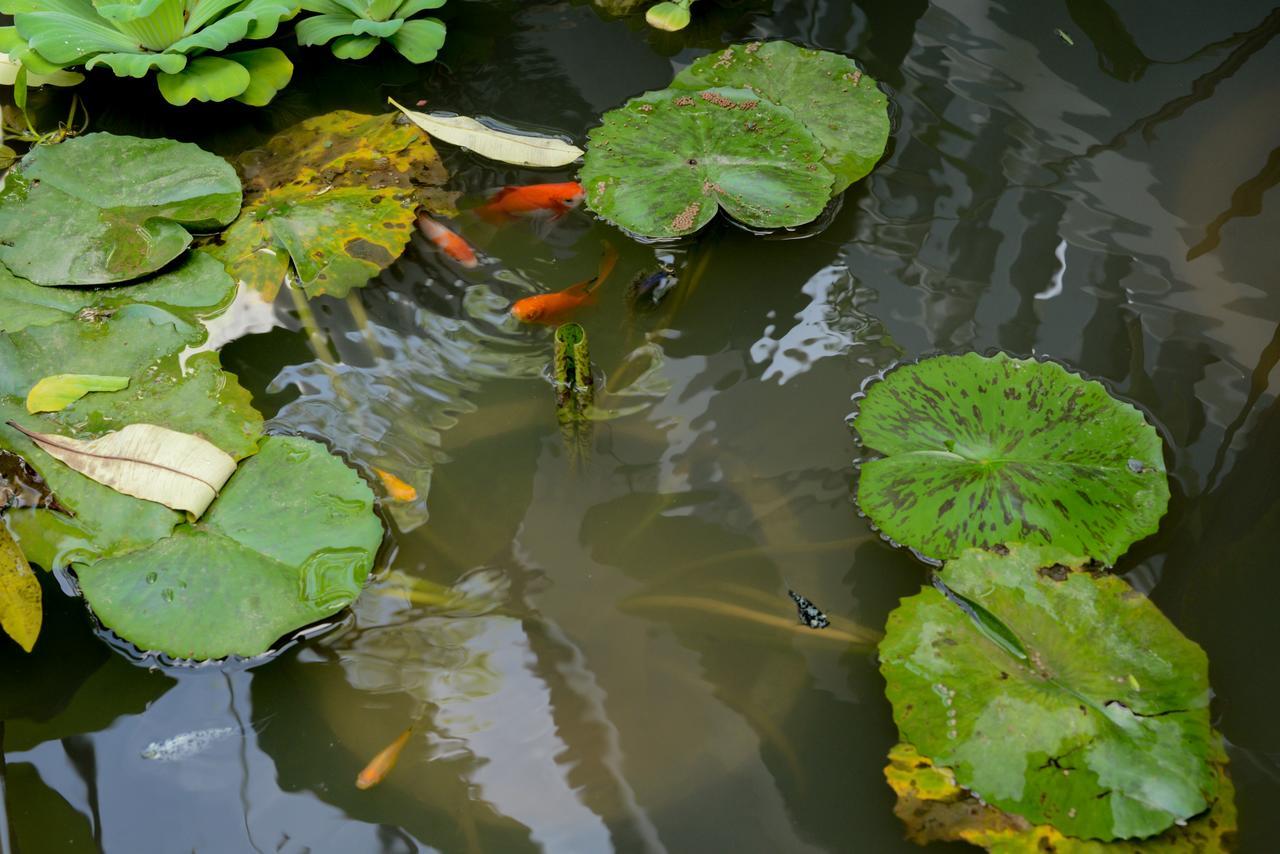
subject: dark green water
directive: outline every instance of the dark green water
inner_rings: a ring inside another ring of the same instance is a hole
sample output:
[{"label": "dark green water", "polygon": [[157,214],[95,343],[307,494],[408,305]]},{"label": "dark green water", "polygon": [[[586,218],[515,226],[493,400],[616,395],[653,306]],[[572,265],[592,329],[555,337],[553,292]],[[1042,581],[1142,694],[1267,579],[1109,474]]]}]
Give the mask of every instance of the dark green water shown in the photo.
[{"label": "dark green water", "polygon": [[[1148,411],[1166,439],[1173,502],[1159,534],[1137,545],[1117,567],[1210,655],[1216,724],[1229,740],[1243,851],[1275,850],[1280,775],[1276,552],[1280,549],[1280,291],[1276,283],[1280,221],[1280,14],[1261,2],[1136,4],[786,1],[696,5],[706,22],[674,37],[599,15],[586,3],[452,2],[443,61],[420,69],[394,60],[339,64],[317,50],[300,61],[295,84],[267,110],[164,107],[148,83],[88,86],[96,128],[192,139],[229,156],[306,116],[339,108],[381,113],[386,97],[583,135],[601,113],[644,89],[664,87],[677,67],[730,40],[781,37],[852,55],[889,90],[897,114],[891,148],[875,173],[852,188],[828,229],[806,240],[763,240],[723,226],[688,247],[641,247],[579,212],[545,235],[521,226],[466,231],[487,260],[462,275],[422,240],[354,302],[316,300],[310,338],[293,303],[238,305],[223,358],[279,429],[321,437],[367,471],[374,465],[431,485],[425,500],[396,505],[377,584],[334,629],[295,644],[267,663],[175,670],[129,660],[96,635],[82,606],[48,586],[44,635],[33,657],[0,643],[9,840],[0,852],[286,852],[909,851],[880,770],[896,735],[872,651],[714,611],[725,603],[792,620],[788,583],[848,627],[879,631],[892,607],[926,581],[926,567],[873,536],[850,502],[855,444],[843,422],[861,382],[904,357],[994,348],[1054,356],[1100,379]],[[590,276],[606,239],[623,253],[598,309],[582,314],[600,369],[631,393],[608,402],[637,409],[566,445],[541,374],[550,354],[548,333],[506,320],[509,300]],[[705,271],[665,312],[633,318],[622,304],[622,284],[658,254]],[[506,183],[571,179],[572,172],[520,172],[445,150],[453,187],[474,195]],[[180,763],[142,759],[147,745],[190,731],[231,727],[237,734]],[[395,572],[465,589],[474,601],[450,611],[394,597]],[[422,722],[395,770],[379,788],[356,790],[357,771],[418,716]]]}]

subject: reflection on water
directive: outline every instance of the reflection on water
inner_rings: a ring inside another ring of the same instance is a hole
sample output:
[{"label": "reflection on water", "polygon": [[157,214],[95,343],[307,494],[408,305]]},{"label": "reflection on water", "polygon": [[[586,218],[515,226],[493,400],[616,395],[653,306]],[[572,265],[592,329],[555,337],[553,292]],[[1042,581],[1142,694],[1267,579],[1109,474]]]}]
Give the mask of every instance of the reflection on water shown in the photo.
[{"label": "reflection on water", "polygon": [[[896,362],[930,352],[995,348],[1052,355],[1099,377],[1152,414],[1167,441],[1175,496],[1162,533],[1138,545],[1120,566],[1213,661],[1217,724],[1231,742],[1244,850],[1262,850],[1280,829],[1280,735],[1269,712],[1279,698],[1271,615],[1280,502],[1273,462],[1279,445],[1280,299],[1274,284],[1280,13],[1261,3],[1163,5],[1159,15],[1106,0],[1069,0],[1061,7],[995,2],[783,2],[718,3],[684,36],[599,14],[587,3],[452,4],[448,61],[419,69],[396,62],[300,64],[299,86],[247,124],[211,111],[203,124],[158,128],[113,100],[101,127],[178,133],[231,153],[306,115],[338,107],[382,111],[384,96],[581,135],[599,115],[726,39],[784,37],[853,54],[891,91],[896,131],[884,163],[851,190],[825,230],[798,240],[760,240],[725,226],[686,246],[636,246],[579,212],[554,226],[493,228],[465,215],[454,224],[481,252],[479,268],[460,272],[417,236],[405,257],[352,299],[239,304],[218,323],[224,358],[282,429],[321,437],[373,479],[377,467],[411,484],[417,496],[385,503],[393,534],[376,577],[347,620],[262,665],[151,672],[105,651],[78,605],[46,585],[50,623],[32,660],[0,646],[6,818],[22,852],[35,851],[897,851],[908,851],[880,770],[896,737],[871,648],[898,598],[918,591],[925,569],[872,534],[851,505],[853,442],[843,423],[861,381]],[[548,330],[518,326],[506,313],[511,300],[591,276],[607,237],[624,253],[596,308],[582,314],[604,389],[592,428],[568,443],[555,420]],[[572,172],[521,172],[447,150],[453,185],[473,199],[504,183],[568,180]],[[653,311],[628,310],[624,283],[662,260],[674,263],[681,286]],[[149,762],[140,755],[151,742],[211,728],[235,733],[182,762]],[[353,786],[359,769],[415,720],[414,737],[385,781],[365,792]],[[799,625],[789,588],[818,603],[833,625],[820,631]]]}]

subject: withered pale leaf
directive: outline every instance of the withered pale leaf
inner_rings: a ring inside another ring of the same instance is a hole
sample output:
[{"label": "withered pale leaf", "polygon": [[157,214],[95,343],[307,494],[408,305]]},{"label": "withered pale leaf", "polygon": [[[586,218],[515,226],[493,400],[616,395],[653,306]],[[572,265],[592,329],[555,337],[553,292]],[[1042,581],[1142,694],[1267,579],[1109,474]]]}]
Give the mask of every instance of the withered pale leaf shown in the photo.
[{"label": "withered pale leaf", "polygon": [[31,413],[60,411],[90,392],[105,392],[118,391],[128,387],[130,377],[80,374],[57,374],[44,377],[29,390],[26,400],[26,409]]},{"label": "withered pale leaf", "polygon": [[4,522],[0,518],[0,627],[28,653],[32,650],[40,632],[42,621],[42,593],[40,585],[24,555],[12,538]]},{"label": "withered pale leaf", "polygon": [[200,437],[149,424],[134,424],[92,440],[81,440],[54,434],[34,433],[11,421],[9,425],[25,434],[44,451],[87,477],[124,494],[159,503],[176,510],[184,510],[199,518],[237,467],[235,460],[216,446]]},{"label": "withered pale leaf", "polygon": [[565,166],[584,156],[583,150],[558,138],[540,135],[515,133],[498,130],[467,116],[440,116],[409,110],[390,98],[390,103],[433,138],[465,148],[491,160],[522,166],[547,168]]}]

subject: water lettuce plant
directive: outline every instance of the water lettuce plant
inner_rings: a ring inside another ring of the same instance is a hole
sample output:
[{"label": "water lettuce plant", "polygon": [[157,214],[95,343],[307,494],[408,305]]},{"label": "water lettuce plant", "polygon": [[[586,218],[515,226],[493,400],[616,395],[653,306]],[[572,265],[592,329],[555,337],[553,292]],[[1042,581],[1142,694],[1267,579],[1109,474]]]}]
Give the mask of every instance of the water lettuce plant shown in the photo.
[{"label": "water lettuce plant", "polygon": [[1170,498],[1159,436],[1139,410],[1112,397],[1100,383],[1088,381],[1056,364],[998,354],[990,358],[972,354],[943,356],[902,365],[867,387],[852,423],[865,447],[882,455],[862,463],[858,486],[858,505],[886,536],[928,557],[944,561],[973,546],[989,547],[1016,542],[1049,544],[1112,564],[1132,543],[1154,532]]},{"label": "water lettuce plant", "polygon": [[182,106],[192,100],[217,101],[233,99],[255,106],[265,105],[292,79],[292,64],[280,49],[270,47],[226,53],[227,48],[242,40],[262,40],[274,35],[280,22],[293,17],[298,9],[295,0],[0,0],[0,11],[14,16],[14,26],[0,35],[0,47],[33,73],[46,74],[69,66],[108,67],[118,76],[141,78],[155,71],[160,92],[171,103]]},{"label": "water lettuce plant", "polygon": [[446,37],[446,25],[435,17],[410,19],[424,11],[439,8],[445,4],[446,0],[302,0],[301,9],[318,14],[300,20],[295,29],[299,44],[306,46],[332,43],[331,50],[334,56],[343,59],[360,59],[368,56],[381,41],[386,40],[404,57],[415,64],[434,60]]},{"label": "water lettuce plant", "polygon": [[880,650],[881,668],[902,738],[938,765],[953,769],[957,782],[994,806],[1074,837],[1106,840],[1148,837],[1206,810],[1217,795],[1218,779],[1210,759],[1221,752],[1220,738],[1210,727],[1208,661],[1202,649],[1179,633],[1151,602],[1118,577],[1090,573],[1084,560],[1055,549],[1016,545],[991,551],[972,549],[947,564],[938,576],[944,586],[909,597],[891,614]]},{"label": "water lettuce plant", "polygon": [[44,286],[92,285],[133,281],[169,265],[192,244],[192,231],[213,231],[232,221],[241,209],[241,184],[232,166],[222,159],[190,143],[93,133],[50,146],[36,146],[5,177],[0,192],[0,261],[17,275]]}]

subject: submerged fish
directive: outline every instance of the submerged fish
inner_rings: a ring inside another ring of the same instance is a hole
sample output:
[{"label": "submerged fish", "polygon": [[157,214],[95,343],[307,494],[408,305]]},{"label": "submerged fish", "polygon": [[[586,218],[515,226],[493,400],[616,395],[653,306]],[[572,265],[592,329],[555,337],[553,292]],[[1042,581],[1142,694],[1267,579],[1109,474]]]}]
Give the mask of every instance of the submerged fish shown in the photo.
[{"label": "submerged fish", "polygon": [[505,187],[492,196],[487,203],[475,210],[485,220],[492,222],[502,222],[512,218],[547,213],[556,218],[563,216],[573,209],[582,201],[584,194],[582,185],[577,182],[564,182],[529,185],[518,187]]},{"label": "submerged fish", "polygon": [[420,231],[448,256],[464,267],[469,269],[477,266],[478,262],[476,254],[470,245],[458,234],[424,214],[418,214],[417,223]]},{"label": "submerged fish", "polygon": [[664,265],[657,270],[639,273],[628,287],[627,298],[633,308],[640,309],[652,308],[658,305],[677,283],[677,279],[672,269]]},{"label": "submerged fish", "polygon": [[377,754],[359,774],[356,781],[356,787],[362,790],[368,789],[380,783],[394,767],[398,760],[400,754],[409,740],[415,725],[411,725],[393,742]]},{"label": "submerged fish", "polygon": [[166,762],[181,761],[203,752],[215,743],[236,733],[237,729],[233,727],[221,727],[193,731],[181,734],[160,742],[153,742],[142,751],[141,757],[145,759]]},{"label": "submerged fish", "polygon": [[418,495],[417,490],[412,486],[393,474],[380,468],[374,467],[374,471],[382,482],[387,491],[389,497],[395,501],[408,502],[416,500]]},{"label": "submerged fish", "polygon": [[512,306],[511,313],[522,322],[556,325],[568,318],[575,311],[583,306],[594,304],[599,286],[609,276],[617,262],[618,254],[612,244],[607,244],[597,273],[593,278],[577,283],[557,292],[527,297],[518,301]]},{"label": "submerged fish", "polygon": [[826,615],[808,599],[788,588],[789,597],[795,602],[801,622],[810,628],[817,629],[823,629],[829,626],[830,622]]}]

